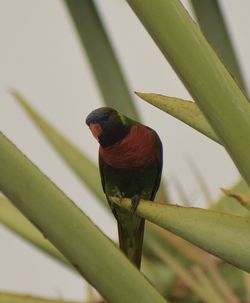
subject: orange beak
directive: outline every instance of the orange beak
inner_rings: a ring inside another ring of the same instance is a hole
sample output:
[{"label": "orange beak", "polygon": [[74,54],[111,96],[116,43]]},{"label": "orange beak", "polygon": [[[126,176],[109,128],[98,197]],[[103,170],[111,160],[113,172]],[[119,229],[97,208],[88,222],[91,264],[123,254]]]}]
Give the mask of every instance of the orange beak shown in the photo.
[{"label": "orange beak", "polygon": [[96,139],[98,139],[102,133],[102,129],[100,125],[97,123],[91,123],[89,127],[93,135]]}]

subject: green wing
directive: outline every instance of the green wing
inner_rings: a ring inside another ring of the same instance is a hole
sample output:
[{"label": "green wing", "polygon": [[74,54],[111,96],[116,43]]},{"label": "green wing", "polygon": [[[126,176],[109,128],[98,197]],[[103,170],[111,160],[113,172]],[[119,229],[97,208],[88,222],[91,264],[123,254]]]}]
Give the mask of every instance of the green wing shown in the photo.
[{"label": "green wing", "polygon": [[156,140],[156,147],[158,151],[159,156],[158,160],[159,160],[157,164],[156,162],[155,173],[155,180],[150,197],[147,199],[151,199],[149,200],[153,201],[155,197],[160,185],[162,172],[163,162],[163,150],[162,143],[158,135],[153,129],[149,128],[154,133]]}]

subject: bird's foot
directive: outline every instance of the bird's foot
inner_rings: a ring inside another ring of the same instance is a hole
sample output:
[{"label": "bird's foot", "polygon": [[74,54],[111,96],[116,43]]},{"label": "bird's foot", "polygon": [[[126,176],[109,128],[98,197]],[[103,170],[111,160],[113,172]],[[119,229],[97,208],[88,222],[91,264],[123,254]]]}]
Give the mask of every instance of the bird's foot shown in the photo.
[{"label": "bird's foot", "polygon": [[124,192],[117,191],[115,194],[115,198],[116,196],[119,200],[120,203],[122,200],[125,196]]},{"label": "bird's foot", "polygon": [[140,199],[140,195],[137,194],[135,195],[131,198],[131,208],[133,213],[135,212],[139,204],[141,197]]}]

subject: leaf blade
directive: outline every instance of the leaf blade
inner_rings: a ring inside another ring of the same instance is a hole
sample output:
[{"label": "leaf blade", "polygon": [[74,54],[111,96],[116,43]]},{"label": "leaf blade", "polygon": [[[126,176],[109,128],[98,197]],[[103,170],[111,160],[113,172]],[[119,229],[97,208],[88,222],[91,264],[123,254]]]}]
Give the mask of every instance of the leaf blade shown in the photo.
[{"label": "leaf blade", "polygon": [[250,142],[249,138],[250,128],[250,107],[247,99],[205,38],[198,27],[193,21],[179,1],[175,0],[160,0],[153,2],[149,0],[127,0],[161,50],[163,54],[172,66],[215,131],[245,180],[250,184]]},{"label": "leaf blade", "polygon": [[97,289],[105,299],[112,303],[120,302],[123,303],[138,302],[141,300],[146,303],[154,302],[159,303],[166,302],[163,298],[115,246],[98,229],[74,204],[71,200],[67,197],[20,152],[1,132],[0,134],[0,189],[10,200],[30,221],[35,223],[42,232],[55,246],[73,265],[83,277]]},{"label": "leaf blade", "polygon": [[96,7],[92,0],[85,1],[71,0],[65,0],[65,6],[67,7],[79,36],[81,44],[82,44],[86,52],[103,98],[104,103],[108,106],[113,107],[120,112],[136,120],[139,120],[139,116],[137,111],[121,68],[110,41]]},{"label": "leaf blade", "polygon": [[[80,303],[80,301],[76,302],[77,301],[70,301],[51,299],[38,297],[27,295],[22,295],[11,293],[1,292],[0,295],[0,303]],[[85,302],[88,303],[92,303],[90,302]]]},{"label": "leaf blade", "polygon": [[204,1],[194,0],[190,0],[198,22],[201,29],[203,33],[214,48],[217,52],[219,56],[225,64],[233,74],[242,88],[242,89],[246,91],[246,88],[239,64],[228,29],[225,21],[223,15],[223,13],[217,0],[210,0]]},{"label": "leaf blade", "polygon": [[[250,219],[243,217],[221,213],[210,210],[195,208],[184,207],[173,205],[161,204],[149,201],[142,201],[139,205],[136,214],[150,221],[187,240],[205,250],[244,270],[250,272],[250,261],[249,257],[250,241],[249,237]],[[124,199],[120,202],[114,197],[113,201],[119,205],[131,211],[131,203],[130,199]]]},{"label": "leaf blade", "polygon": [[38,128],[45,137],[71,168],[76,174],[87,186],[103,204],[106,207],[108,207],[101,185],[99,170],[92,160],[91,160],[80,150],[51,125],[40,114],[36,112],[20,94],[15,91],[12,91],[12,95],[16,100],[32,121]]},{"label": "leaf blade", "polygon": [[249,210],[250,210],[250,195],[248,195],[240,193],[230,190],[226,189],[222,189],[225,194],[230,197],[234,198],[244,207]]},{"label": "leaf blade", "polygon": [[[229,197],[225,195],[222,195],[217,202],[213,205],[212,209],[216,211],[243,216],[249,216],[249,211],[248,211],[232,198]],[[250,194],[250,189],[249,187],[243,179],[241,179],[230,189],[233,191],[237,192],[241,192],[245,194]]]},{"label": "leaf blade", "polygon": [[2,224],[13,232],[20,236],[23,239],[27,241],[34,246],[55,259],[62,264],[67,266],[68,268],[73,269],[73,268],[59,251],[48,241],[47,241],[34,225],[27,220],[7,199],[0,195],[0,224]]},{"label": "leaf blade", "polygon": [[145,101],[164,111],[200,132],[216,142],[221,143],[218,137],[215,133],[198,107],[194,102],[188,100],[184,100],[179,98],[170,97],[158,94],[150,93],[146,93],[136,92],[136,94]]}]

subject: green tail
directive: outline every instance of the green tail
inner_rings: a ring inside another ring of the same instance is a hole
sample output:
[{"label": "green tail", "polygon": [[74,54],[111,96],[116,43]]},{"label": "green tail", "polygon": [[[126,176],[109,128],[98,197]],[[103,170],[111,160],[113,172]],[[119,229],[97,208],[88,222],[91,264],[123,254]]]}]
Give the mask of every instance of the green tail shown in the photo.
[{"label": "green tail", "polygon": [[145,220],[140,218],[137,216],[128,212],[122,214],[122,220],[118,220],[118,226],[119,244],[120,248],[132,263],[140,270],[141,261],[142,249],[144,232]]}]

